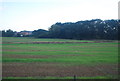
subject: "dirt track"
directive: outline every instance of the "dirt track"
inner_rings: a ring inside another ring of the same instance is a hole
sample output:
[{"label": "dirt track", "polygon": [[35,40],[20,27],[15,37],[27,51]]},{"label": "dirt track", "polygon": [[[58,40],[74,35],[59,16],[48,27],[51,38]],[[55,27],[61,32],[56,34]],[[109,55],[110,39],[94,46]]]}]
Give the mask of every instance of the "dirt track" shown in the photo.
[{"label": "dirt track", "polygon": [[93,66],[87,66],[83,65],[75,66],[59,66],[62,64],[54,63],[3,63],[3,77],[44,77],[48,76],[61,77],[66,77],[71,76],[71,77],[75,75],[81,77],[79,76],[85,77],[83,76],[88,76],[88,77],[92,76],[96,77],[94,76],[99,76],[112,75],[110,74],[114,75],[118,75],[118,70],[115,68],[117,68],[117,64],[111,64],[113,65],[108,64]]}]

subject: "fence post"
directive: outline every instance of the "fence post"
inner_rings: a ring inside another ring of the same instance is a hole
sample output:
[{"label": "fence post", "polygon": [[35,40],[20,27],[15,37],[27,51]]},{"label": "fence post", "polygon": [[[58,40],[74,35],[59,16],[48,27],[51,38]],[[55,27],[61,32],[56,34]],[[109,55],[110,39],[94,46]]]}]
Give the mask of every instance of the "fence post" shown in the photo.
[{"label": "fence post", "polygon": [[76,76],[74,74],[74,81],[76,81]]}]

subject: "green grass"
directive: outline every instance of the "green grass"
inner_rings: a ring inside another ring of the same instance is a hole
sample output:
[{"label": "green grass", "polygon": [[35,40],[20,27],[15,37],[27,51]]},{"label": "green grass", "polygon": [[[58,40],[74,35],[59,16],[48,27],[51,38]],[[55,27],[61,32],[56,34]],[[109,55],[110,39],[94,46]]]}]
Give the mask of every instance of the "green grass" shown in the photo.
[{"label": "green grass", "polygon": [[[48,62],[57,63],[55,62],[60,63],[69,63],[73,65],[74,64],[81,65],[79,64],[89,65],[102,64],[109,63],[114,64],[112,63],[117,63],[118,60],[116,59],[115,61],[114,58],[112,59],[96,58],[95,57],[93,58],[86,57],[84,58],[74,57],[76,58],[73,57],[71,58],[60,58],[54,59],[56,58],[51,59],[53,58],[49,59],[17,59],[13,58],[15,59],[11,58],[5,58],[4,57],[3,62],[46,62],[50,63]],[[88,60],[85,60],[86,59]]]}]

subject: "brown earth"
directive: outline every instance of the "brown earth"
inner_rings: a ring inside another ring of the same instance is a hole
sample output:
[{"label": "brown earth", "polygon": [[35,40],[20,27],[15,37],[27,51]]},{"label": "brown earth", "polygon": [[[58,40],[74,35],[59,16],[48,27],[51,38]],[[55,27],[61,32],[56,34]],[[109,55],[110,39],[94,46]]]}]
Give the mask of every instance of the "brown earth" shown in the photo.
[{"label": "brown earth", "polygon": [[53,77],[51,76],[56,77],[66,77],[70,76],[71,77],[75,75],[79,77],[86,77],[99,76],[114,75],[118,75],[117,64],[105,64],[93,66],[87,66],[83,65],[75,66],[67,66],[57,63],[3,63],[3,67],[1,68],[3,68],[2,73],[3,73],[3,77],[44,77],[49,76]]},{"label": "brown earth", "polygon": [[24,44],[58,44],[71,43],[99,43],[112,42],[119,42],[117,41],[107,40],[103,41],[99,41],[97,40],[98,41],[88,42],[51,42],[53,41],[49,42],[3,42],[3,45],[5,43],[9,44],[13,43]]}]

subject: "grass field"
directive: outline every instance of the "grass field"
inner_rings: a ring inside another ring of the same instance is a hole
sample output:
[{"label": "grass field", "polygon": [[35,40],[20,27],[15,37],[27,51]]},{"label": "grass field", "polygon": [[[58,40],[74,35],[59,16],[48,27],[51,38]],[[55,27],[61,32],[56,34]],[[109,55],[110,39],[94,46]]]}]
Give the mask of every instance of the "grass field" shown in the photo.
[{"label": "grass field", "polygon": [[2,59],[3,65],[3,78],[20,78],[18,79],[25,78],[31,78],[54,79],[64,79],[69,78],[69,79],[73,78],[74,75],[78,77],[76,78],[83,79],[94,79],[92,78],[104,79],[113,78],[113,79],[118,77],[118,43],[115,39],[114,41],[110,40],[109,41],[103,40],[76,40],[56,39],[44,39],[24,38],[15,37],[17,38],[11,37],[3,37],[2,52],[3,56],[2,54],[3,61]]}]

